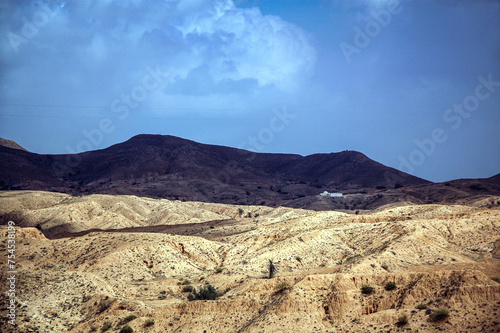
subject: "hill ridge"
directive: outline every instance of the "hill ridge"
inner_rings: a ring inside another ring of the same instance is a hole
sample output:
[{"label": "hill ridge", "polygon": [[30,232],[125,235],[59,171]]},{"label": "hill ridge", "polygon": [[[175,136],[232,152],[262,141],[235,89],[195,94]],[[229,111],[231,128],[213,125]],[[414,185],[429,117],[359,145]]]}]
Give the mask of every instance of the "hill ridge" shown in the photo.
[{"label": "hill ridge", "polygon": [[[406,201],[420,203],[428,202],[433,192],[425,188],[434,184],[428,181],[402,172],[375,161],[358,151],[345,150],[340,152],[320,153],[303,156],[295,154],[260,153],[236,148],[201,143],[169,135],[140,134],[106,148],[74,154],[43,155],[0,146],[0,166],[4,171],[0,177],[0,190],[41,190],[83,195],[95,193],[129,195],[176,200],[252,205],[283,206],[320,210],[339,209],[371,209],[393,203]],[[457,190],[454,186],[443,189],[453,194],[447,198],[463,198],[471,193],[485,195],[492,191],[498,193],[497,187],[483,186]],[[318,196],[324,191],[345,193],[345,198],[331,199]]]}]

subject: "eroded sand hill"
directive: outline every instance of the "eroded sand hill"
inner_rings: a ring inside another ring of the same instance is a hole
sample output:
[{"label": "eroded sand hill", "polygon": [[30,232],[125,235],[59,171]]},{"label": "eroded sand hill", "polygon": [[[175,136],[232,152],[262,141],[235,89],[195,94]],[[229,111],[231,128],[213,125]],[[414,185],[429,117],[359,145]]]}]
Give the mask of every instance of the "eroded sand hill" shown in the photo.
[{"label": "eroded sand hill", "polygon": [[[500,284],[490,278],[500,276],[500,259],[494,257],[500,245],[500,210],[479,204],[475,206],[415,205],[389,208],[357,215],[338,212],[317,212],[284,208],[253,207],[143,199],[130,196],[116,197],[98,195],[76,198],[53,193],[31,192],[14,192],[0,197],[0,208],[5,218],[20,217],[23,228],[18,230],[18,332],[99,332],[108,324],[111,332],[124,326],[126,316],[137,316],[127,323],[137,332],[392,332],[403,331],[426,332],[500,332]],[[215,287],[221,296],[215,301],[188,301],[184,287],[192,286],[198,289],[208,283]],[[114,229],[127,228],[116,232],[93,232],[54,239],[46,239],[35,227],[55,233],[53,227],[72,225],[64,231],[82,231],[86,228]],[[431,323],[424,307],[431,309],[449,309],[449,318]],[[279,268],[275,279],[266,279],[269,259]],[[362,285],[374,287],[374,293],[365,295],[361,292]],[[404,314],[409,322],[401,327],[395,324]],[[395,290],[385,290],[386,282],[395,282]],[[5,244],[2,240],[1,251],[5,253]],[[0,234],[5,239],[5,226]]]}]

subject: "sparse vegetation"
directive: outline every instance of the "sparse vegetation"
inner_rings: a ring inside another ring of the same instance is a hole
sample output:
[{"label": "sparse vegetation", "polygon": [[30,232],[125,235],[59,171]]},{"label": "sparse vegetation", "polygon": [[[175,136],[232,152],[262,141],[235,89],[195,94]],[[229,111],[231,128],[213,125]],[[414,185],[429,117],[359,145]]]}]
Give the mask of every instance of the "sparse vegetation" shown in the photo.
[{"label": "sparse vegetation", "polygon": [[112,326],[112,322],[108,321],[105,321],[102,326],[100,331],[103,332],[105,332],[109,330]]},{"label": "sparse vegetation", "polygon": [[366,295],[373,294],[375,289],[371,286],[366,284],[362,286],[361,289],[362,294]]},{"label": "sparse vegetation", "polygon": [[192,293],[188,295],[188,299],[189,301],[200,300],[216,300],[219,296],[217,291],[216,290],[212,285],[209,284],[199,289],[201,290],[198,293],[195,288]]},{"label": "sparse vegetation", "polygon": [[176,284],[179,285],[190,285],[191,283],[191,281],[187,279],[182,279]]},{"label": "sparse vegetation", "polygon": [[381,268],[387,271],[389,271],[389,269],[388,265],[384,263],[384,264],[381,265]]},{"label": "sparse vegetation", "polygon": [[408,323],[408,319],[407,315],[403,315],[399,317],[398,318],[398,319],[396,323],[397,326],[403,326],[407,324]]},{"label": "sparse vegetation", "polygon": [[416,308],[416,309],[421,310],[427,309],[427,304],[423,303],[421,303],[417,305]]},{"label": "sparse vegetation", "polygon": [[285,281],[283,281],[279,283],[275,286],[275,293],[277,294],[282,293],[287,290],[291,289],[292,286],[287,282]]},{"label": "sparse vegetation", "polygon": [[272,261],[272,260],[269,259],[268,272],[268,277],[269,279],[274,278],[276,273],[276,269]]},{"label": "sparse vegetation", "polygon": [[127,323],[137,318],[137,316],[135,315],[129,315],[123,319],[123,323]]},{"label": "sparse vegetation", "polygon": [[396,289],[396,283],[394,281],[391,281],[387,282],[385,286],[385,290],[390,291]]},{"label": "sparse vegetation", "polygon": [[107,310],[111,305],[113,301],[112,300],[108,298],[103,298],[105,299],[101,299],[97,305],[98,307],[97,313],[101,313]]},{"label": "sparse vegetation", "polygon": [[128,325],[126,325],[122,327],[119,332],[122,333],[130,333],[134,332],[133,328]]},{"label": "sparse vegetation", "polygon": [[219,266],[215,268],[215,272],[218,274],[222,272],[224,269],[224,268]]},{"label": "sparse vegetation", "polygon": [[144,324],[143,326],[146,327],[150,327],[154,325],[155,324],[154,320],[150,319],[147,319]]},{"label": "sparse vegetation", "polygon": [[430,311],[429,317],[432,322],[436,322],[441,321],[449,317],[449,310],[447,309],[441,308],[439,309]]},{"label": "sparse vegetation", "polygon": [[500,283],[500,277],[492,277],[491,279],[496,282],[499,283]]},{"label": "sparse vegetation", "polygon": [[482,186],[478,184],[473,184],[469,186],[470,189],[476,191],[483,191],[488,190]]},{"label": "sparse vegetation", "polygon": [[301,263],[302,263],[302,260],[300,256],[296,256],[295,259],[296,260]]},{"label": "sparse vegetation", "polygon": [[184,292],[193,292],[195,290],[193,286],[189,285],[187,285],[183,287],[182,290]]},{"label": "sparse vegetation", "polygon": [[243,215],[244,211],[241,207],[240,209],[239,207],[238,212],[239,217],[241,217]]}]

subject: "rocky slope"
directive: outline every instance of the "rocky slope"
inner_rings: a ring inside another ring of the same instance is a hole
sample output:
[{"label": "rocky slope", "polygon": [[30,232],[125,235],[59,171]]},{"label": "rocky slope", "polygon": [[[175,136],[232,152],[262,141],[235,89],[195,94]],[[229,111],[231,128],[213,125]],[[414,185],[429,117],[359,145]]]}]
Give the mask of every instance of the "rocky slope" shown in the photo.
[{"label": "rocky slope", "polygon": [[[103,193],[108,194],[128,194],[158,198],[237,204],[277,206],[300,200],[298,204],[308,206],[316,202],[318,194],[324,191],[371,191],[399,186],[426,184],[425,180],[406,174],[373,161],[361,153],[353,151],[305,156],[289,154],[265,154],[227,147],[203,144],[171,136],[151,135],[138,135],[125,142],[100,150],[71,155],[41,155],[0,145],[0,167],[3,171],[0,180],[0,189],[46,190],[77,194]],[[328,206],[336,206],[334,201]],[[301,197],[309,199],[300,201]]]}]

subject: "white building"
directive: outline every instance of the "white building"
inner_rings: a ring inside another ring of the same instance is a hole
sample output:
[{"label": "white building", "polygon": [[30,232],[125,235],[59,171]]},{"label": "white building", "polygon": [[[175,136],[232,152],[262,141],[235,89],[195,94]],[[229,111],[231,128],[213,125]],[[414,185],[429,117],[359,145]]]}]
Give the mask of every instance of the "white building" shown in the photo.
[{"label": "white building", "polygon": [[330,193],[327,191],[323,191],[325,192],[318,194],[321,196],[337,197],[341,197],[343,196],[342,193]]}]

